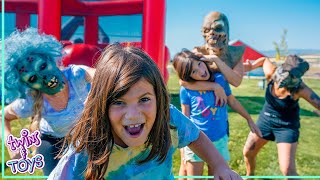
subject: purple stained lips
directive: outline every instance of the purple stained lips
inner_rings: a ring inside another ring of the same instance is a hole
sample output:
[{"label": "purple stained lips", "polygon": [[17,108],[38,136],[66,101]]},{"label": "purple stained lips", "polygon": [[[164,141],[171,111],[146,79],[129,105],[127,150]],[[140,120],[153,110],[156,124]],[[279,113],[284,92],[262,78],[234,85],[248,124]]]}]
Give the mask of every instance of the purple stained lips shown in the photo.
[{"label": "purple stained lips", "polygon": [[138,137],[141,133],[143,129],[144,125],[145,124],[134,124],[136,125],[132,125],[124,126],[126,131],[130,136],[134,137]]}]

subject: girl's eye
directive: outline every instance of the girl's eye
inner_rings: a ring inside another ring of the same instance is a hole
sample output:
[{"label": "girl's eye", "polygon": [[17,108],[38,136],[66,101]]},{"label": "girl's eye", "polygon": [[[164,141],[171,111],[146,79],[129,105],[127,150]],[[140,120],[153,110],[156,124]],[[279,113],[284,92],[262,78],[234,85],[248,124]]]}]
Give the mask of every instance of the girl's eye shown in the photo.
[{"label": "girl's eye", "polygon": [[37,78],[38,77],[34,75],[32,76],[28,79],[29,84],[30,83],[32,83],[36,82]]},{"label": "girl's eye", "polygon": [[115,101],[111,104],[114,105],[119,106],[124,104],[124,102],[118,100],[116,101]]},{"label": "girl's eye", "polygon": [[192,74],[195,74],[197,72],[194,70],[193,69]]},{"label": "girl's eye", "polygon": [[44,70],[47,66],[47,63],[43,63],[40,67],[40,70]]},{"label": "girl's eye", "polygon": [[198,62],[198,66],[200,66],[201,62]]},{"label": "girl's eye", "polygon": [[146,97],[142,98],[139,100],[142,102],[146,102],[150,101],[150,98]]}]

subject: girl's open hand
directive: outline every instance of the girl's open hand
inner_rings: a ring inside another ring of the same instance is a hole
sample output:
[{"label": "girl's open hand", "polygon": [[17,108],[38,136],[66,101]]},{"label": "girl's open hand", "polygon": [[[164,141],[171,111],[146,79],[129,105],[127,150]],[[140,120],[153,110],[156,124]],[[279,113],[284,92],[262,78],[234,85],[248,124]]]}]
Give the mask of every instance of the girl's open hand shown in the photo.
[{"label": "girl's open hand", "polygon": [[241,176],[237,173],[229,168],[226,168],[222,169],[217,169],[214,173],[214,180],[242,180]]},{"label": "girl's open hand", "polygon": [[248,58],[243,64],[244,67],[244,71],[247,72],[252,70],[252,64]]},{"label": "girl's open hand", "polygon": [[258,137],[262,137],[262,134],[260,130],[257,125],[252,121],[254,120],[249,120],[247,121],[250,128],[250,130],[251,132],[256,134]]},{"label": "girl's open hand", "polygon": [[215,103],[215,106],[220,106],[220,107],[224,106],[227,102],[227,97],[223,88],[217,83],[215,83],[214,86]]}]

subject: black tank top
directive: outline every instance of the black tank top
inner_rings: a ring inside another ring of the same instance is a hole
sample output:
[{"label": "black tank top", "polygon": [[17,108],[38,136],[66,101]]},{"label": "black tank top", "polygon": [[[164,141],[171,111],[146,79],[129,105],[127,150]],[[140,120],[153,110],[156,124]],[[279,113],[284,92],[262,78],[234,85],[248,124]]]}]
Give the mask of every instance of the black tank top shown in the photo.
[{"label": "black tank top", "polygon": [[287,96],[287,97],[283,99],[279,99],[279,98],[272,95],[272,87],[274,83],[273,81],[269,81],[265,96],[265,103],[263,109],[260,114],[266,116],[273,117],[277,117],[282,120],[288,122],[295,122],[299,121],[299,114],[300,109],[298,101],[293,99],[292,96]]}]

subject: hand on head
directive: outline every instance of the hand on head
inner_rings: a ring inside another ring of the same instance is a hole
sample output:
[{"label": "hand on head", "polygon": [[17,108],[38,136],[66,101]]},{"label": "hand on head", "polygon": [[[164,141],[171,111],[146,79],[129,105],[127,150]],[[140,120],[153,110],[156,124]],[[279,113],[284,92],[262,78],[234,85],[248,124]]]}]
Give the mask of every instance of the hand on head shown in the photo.
[{"label": "hand on head", "polygon": [[248,124],[250,128],[250,130],[251,132],[256,134],[258,137],[262,137],[262,134],[260,130],[257,125],[252,121],[254,120],[250,120],[249,122],[248,120]]}]

